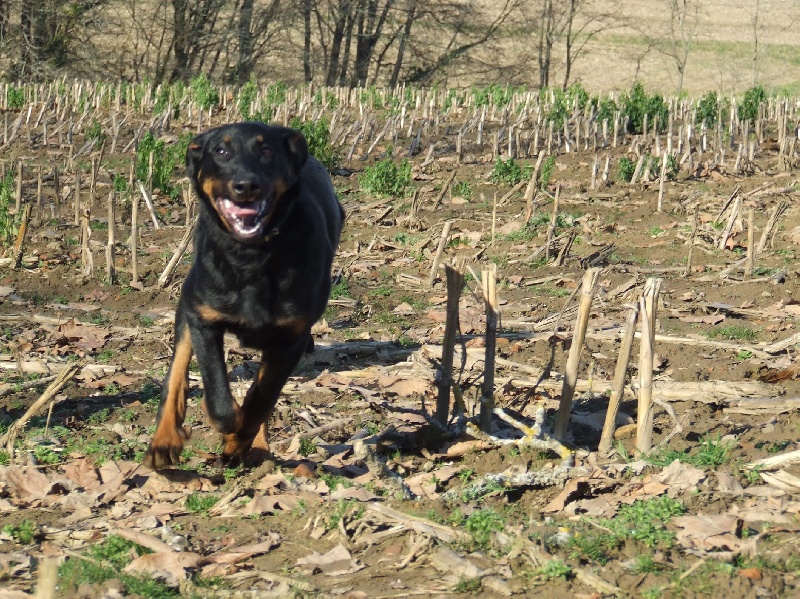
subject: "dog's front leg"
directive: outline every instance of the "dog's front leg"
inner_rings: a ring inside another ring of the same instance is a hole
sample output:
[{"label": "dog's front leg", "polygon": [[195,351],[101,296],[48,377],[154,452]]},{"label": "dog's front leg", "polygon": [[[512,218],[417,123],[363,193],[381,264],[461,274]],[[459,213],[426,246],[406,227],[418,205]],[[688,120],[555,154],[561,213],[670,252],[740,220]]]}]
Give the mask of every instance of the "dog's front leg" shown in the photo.
[{"label": "dog's front leg", "polygon": [[272,347],[264,350],[261,364],[254,380],[246,395],[241,408],[242,414],[242,424],[235,434],[225,435],[225,446],[223,450],[223,460],[234,465],[243,461],[262,425],[267,422],[277,402],[283,387],[308,346],[310,335],[306,333],[290,340],[278,347]]},{"label": "dog's front leg", "polygon": [[226,437],[240,429],[242,419],[241,410],[231,395],[224,355],[223,339],[224,335],[224,328],[221,324],[205,321],[199,319],[190,326],[192,342],[195,348],[195,352],[204,387],[204,406],[212,426]]},{"label": "dog's front leg", "polygon": [[175,342],[172,360],[169,369],[162,386],[160,402],[157,419],[157,427],[143,461],[145,465],[155,469],[162,469],[178,462],[185,440],[189,435],[189,430],[183,426],[189,389],[188,373],[193,351],[189,326],[187,322],[185,309],[179,307],[176,315]]}]

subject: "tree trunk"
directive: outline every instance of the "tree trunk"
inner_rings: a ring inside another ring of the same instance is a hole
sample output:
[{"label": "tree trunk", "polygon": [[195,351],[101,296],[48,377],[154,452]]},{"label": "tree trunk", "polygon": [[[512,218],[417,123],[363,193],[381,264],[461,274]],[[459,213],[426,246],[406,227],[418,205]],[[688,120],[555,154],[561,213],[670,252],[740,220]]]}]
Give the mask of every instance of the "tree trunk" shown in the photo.
[{"label": "tree trunk", "polygon": [[189,33],[188,29],[187,10],[188,0],[171,0],[174,12],[173,23],[173,39],[172,44],[174,59],[174,65],[169,80],[173,81],[185,79],[188,72],[188,63],[189,57],[187,49]]},{"label": "tree trunk", "polygon": [[313,75],[311,61],[311,20],[312,0],[304,0],[303,9],[304,34],[303,59],[304,80],[307,82],[311,82]]},{"label": "tree trunk", "polygon": [[397,86],[400,72],[404,58],[407,41],[410,37],[411,28],[413,24],[417,6],[417,0],[410,0],[407,11],[406,18],[400,38],[399,46],[396,60],[389,81],[389,87],[393,88]]},{"label": "tree trunk", "polygon": [[238,85],[242,85],[247,82],[252,71],[253,36],[251,30],[254,6],[254,0],[242,0],[242,4],[240,9],[238,25],[238,37],[239,53],[236,68],[236,81]]},{"label": "tree trunk", "polygon": [[349,0],[340,0],[336,14],[330,52],[326,77],[326,86],[335,86],[340,64],[340,58],[342,42],[344,37],[345,24],[349,15]]}]

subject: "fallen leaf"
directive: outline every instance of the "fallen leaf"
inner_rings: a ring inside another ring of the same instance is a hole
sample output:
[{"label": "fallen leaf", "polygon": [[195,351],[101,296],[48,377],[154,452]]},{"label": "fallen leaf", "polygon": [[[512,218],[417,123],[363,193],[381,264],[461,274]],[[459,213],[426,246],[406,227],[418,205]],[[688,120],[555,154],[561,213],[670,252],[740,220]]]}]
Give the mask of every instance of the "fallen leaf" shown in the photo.
[{"label": "fallen leaf", "polygon": [[762,580],[763,576],[760,570],[756,568],[745,568],[738,570],[738,575],[744,578],[756,581]]},{"label": "fallen leaf", "polygon": [[663,483],[670,487],[669,495],[674,496],[677,492],[696,489],[699,483],[707,478],[704,471],[689,464],[683,463],[676,459],[670,464],[659,474],[653,477],[654,481]]},{"label": "fallen leaf", "polygon": [[306,570],[313,572],[319,571],[329,576],[337,576],[354,573],[364,568],[364,565],[352,558],[350,552],[342,545],[340,544],[324,554],[313,552],[308,556],[300,558],[296,562],[298,566],[306,566]]},{"label": "fallen leaf", "polygon": [[189,576],[187,570],[196,568],[206,559],[197,553],[170,551],[146,554],[139,557],[130,562],[123,570],[128,573],[145,574],[155,578],[163,579],[168,586],[177,586],[181,580],[186,580]]},{"label": "fallen leaf", "polygon": [[428,390],[430,383],[428,380],[420,377],[411,377],[406,376],[402,377],[382,377],[378,379],[378,383],[381,387],[384,393],[405,397],[414,394],[423,394]]}]

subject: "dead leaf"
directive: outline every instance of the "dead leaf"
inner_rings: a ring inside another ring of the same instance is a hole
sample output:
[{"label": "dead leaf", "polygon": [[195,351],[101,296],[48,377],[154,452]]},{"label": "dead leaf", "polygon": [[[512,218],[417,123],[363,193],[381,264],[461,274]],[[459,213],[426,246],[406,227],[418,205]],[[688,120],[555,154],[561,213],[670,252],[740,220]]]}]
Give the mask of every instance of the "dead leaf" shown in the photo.
[{"label": "dead leaf", "polygon": [[678,492],[697,488],[700,482],[706,479],[706,472],[689,464],[683,463],[676,459],[659,474],[653,477],[654,481],[663,483],[670,487],[669,493],[671,497]]},{"label": "dead leaf", "polygon": [[268,552],[280,544],[280,536],[276,533],[270,531],[268,539],[256,544],[232,548],[209,555],[205,560],[207,563],[224,564],[232,564],[254,556],[263,554]]},{"label": "dead leaf", "polygon": [[49,496],[53,494],[64,494],[66,490],[60,481],[53,481],[46,475],[35,468],[21,468],[12,466],[0,468],[0,480],[5,480],[12,498],[16,499],[17,505],[23,506],[48,500]]},{"label": "dead leaf", "polygon": [[553,513],[562,511],[567,504],[587,495],[590,491],[590,487],[587,477],[580,477],[568,481],[564,489],[542,509],[542,513]]},{"label": "dead leaf", "polygon": [[272,514],[281,509],[278,500],[276,496],[262,496],[264,495],[255,497],[245,505],[241,512],[242,517],[266,514]]},{"label": "dead leaf", "polygon": [[65,464],[62,468],[65,475],[80,487],[86,491],[93,491],[99,489],[102,483],[94,464],[85,459],[77,459]]},{"label": "dead leaf", "polygon": [[187,570],[196,568],[206,559],[197,553],[170,551],[146,554],[135,559],[125,567],[124,571],[128,573],[145,574],[155,578],[163,579],[168,586],[177,586],[181,580],[186,580],[189,576]]},{"label": "dead leaf", "polygon": [[756,581],[762,580],[763,576],[760,570],[756,568],[745,568],[738,570],[738,575],[744,578]]},{"label": "dead leaf", "polygon": [[414,394],[423,394],[428,390],[430,383],[428,380],[420,377],[398,377],[386,376],[378,379],[378,383],[381,387],[384,393],[405,397]]},{"label": "dead leaf", "polygon": [[308,556],[300,558],[296,562],[298,566],[305,566],[307,571],[314,572],[321,572],[329,576],[337,576],[349,574],[356,572],[364,568],[364,565],[352,558],[350,552],[342,545],[340,544],[324,554],[313,552]]},{"label": "dead leaf", "polygon": [[693,549],[705,552],[723,550],[738,551],[743,545],[743,541],[739,538],[743,521],[732,514],[716,514],[718,515],[679,516],[672,519],[672,524],[678,528],[676,536],[678,543],[688,549]]}]

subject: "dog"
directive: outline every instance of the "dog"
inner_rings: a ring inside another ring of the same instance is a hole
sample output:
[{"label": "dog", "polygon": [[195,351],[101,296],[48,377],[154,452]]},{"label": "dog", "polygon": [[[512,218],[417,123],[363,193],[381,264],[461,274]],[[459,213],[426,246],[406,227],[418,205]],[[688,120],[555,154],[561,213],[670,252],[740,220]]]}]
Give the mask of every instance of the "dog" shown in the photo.
[{"label": "dog", "polygon": [[[310,329],[325,311],[330,293],[332,264],[345,216],[325,167],[308,153],[306,138],[297,130],[253,122],[225,125],[202,133],[189,142],[185,169],[198,197],[200,207],[194,241],[194,261],[183,285],[176,313],[174,352],[162,388],[156,428],[143,463],[157,470],[176,464],[191,428],[183,426],[189,389],[188,372],[193,353],[196,357],[204,386],[204,407],[211,424],[223,436],[222,463],[234,466],[242,463],[263,423],[267,423],[284,385],[305,351],[314,347]],[[231,395],[224,357],[223,337],[226,330],[235,334],[243,345],[261,351],[260,367],[240,407]]]}]

